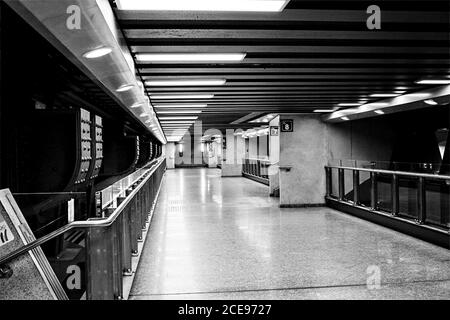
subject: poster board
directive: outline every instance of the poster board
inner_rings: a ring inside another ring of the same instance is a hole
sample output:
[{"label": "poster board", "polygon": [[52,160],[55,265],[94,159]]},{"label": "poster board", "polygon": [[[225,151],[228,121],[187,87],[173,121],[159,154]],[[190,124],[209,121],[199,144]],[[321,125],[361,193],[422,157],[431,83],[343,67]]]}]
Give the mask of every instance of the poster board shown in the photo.
[{"label": "poster board", "polygon": [[[0,300],[66,300],[67,296],[58,280],[41,248],[38,247],[7,264],[12,269],[13,273],[10,278],[0,278]],[[12,252],[35,240],[35,238],[21,211],[8,188],[0,191],[0,225],[3,235],[3,239],[0,245],[0,257],[3,257]]]}]

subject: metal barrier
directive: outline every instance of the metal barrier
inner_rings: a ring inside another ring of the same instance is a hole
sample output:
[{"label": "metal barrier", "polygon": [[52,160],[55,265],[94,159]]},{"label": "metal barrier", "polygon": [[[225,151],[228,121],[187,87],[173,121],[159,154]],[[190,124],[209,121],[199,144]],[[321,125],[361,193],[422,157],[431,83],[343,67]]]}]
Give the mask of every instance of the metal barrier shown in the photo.
[{"label": "metal barrier", "polygon": [[268,171],[271,164],[269,160],[251,159],[243,159],[242,172],[244,176],[256,181],[269,185],[269,176]]},{"label": "metal barrier", "polygon": [[143,173],[137,181],[126,190],[124,194],[116,199],[117,207],[110,207],[105,209],[105,218],[91,219],[84,221],[75,221],[30,243],[0,259],[0,270],[10,262],[33,249],[74,229],[83,229],[86,233],[86,274],[85,278],[86,298],[90,300],[110,300],[123,298],[123,277],[130,275],[132,268],[132,257],[138,253],[138,242],[143,241],[143,233],[151,217],[155,206],[166,165],[166,159],[160,159],[154,166]]},{"label": "metal barrier", "polygon": [[448,234],[450,229],[450,176],[434,174],[421,173],[338,166],[326,166],[326,199],[335,202],[348,205],[405,222],[411,222],[419,226]]}]

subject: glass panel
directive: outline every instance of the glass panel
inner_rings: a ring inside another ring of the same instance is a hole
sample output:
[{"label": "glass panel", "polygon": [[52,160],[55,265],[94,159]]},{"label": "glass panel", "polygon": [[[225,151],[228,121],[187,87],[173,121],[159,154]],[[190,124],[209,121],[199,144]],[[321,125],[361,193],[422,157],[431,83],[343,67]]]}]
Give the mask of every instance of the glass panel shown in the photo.
[{"label": "glass panel", "polygon": [[[352,203],[354,199],[353,186],[353,171],[351,170],[344,170],[344,199],[347,201],[351,201]],[[354,164],[350,165],[353,167]]]},{"label": "glass panel", "polygon": [[413,178],[399,177],[399,209],[400,215],[410,218],[414,219],[418,219],[417,204],[417,178]]},{"label": "glass panel", "polygon": [[48,242],[42,246],[48,260],[64,290],[70,300],[86,300],[87,279],[88,279],[86,264],[87,260],[86,243],[86,234],[84,230],[80,229],[75,229],[70,231],[69,231],[59,237]]},{"label": "glass panel", "polygon": [[359,179],[360,183],[360,190],[359,188],[360,196],[360,204],[364,206],[369,207],[371,206],[371,183],[370,174],[371,173],[362,171],[361,170]]},{"label": "glass panel", "polygon": [[388,212],[392,212],[392,195],[391,188],[392,176],[390,175],[379,174],[377,178],[377,183],[378,201],[377,205],[379,210]]},{"label": "glass panel", "polygon": [[339,197],[339,193],[338,176],[338,169],[332,168],[331,171],[331,196],[335,198],[337,198]]},{"label": "glass panel", "polygon": [[426,180],[426,223],[446,228],[447,229],[449,228],[449,224],[450,208],[449,204],[450,200],[450,181],[438,180]]}]

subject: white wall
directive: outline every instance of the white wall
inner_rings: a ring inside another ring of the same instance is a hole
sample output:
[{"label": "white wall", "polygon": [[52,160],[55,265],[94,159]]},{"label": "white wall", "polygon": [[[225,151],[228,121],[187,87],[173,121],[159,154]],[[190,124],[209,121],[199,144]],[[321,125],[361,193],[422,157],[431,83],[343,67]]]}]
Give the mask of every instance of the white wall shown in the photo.
[{"label": "white wall", "polygon": [[321,121],[320,116],[316,115],[282,115],[280,121],[284,119],[292,119],[294,122],[294,132],[280,132],[280,167],[291,167],[291,171],[280,170],[280,206],[303,206],[320,205],[325,203],[324,197],[326,192],[325,183],[324,167],[327,163],[327,124]]},{"label": "white wall", "polygon": [[[278,163],[280,158],[280,137],[279,135],[277,136],[270,136],[269,139],[269,160],[273,163]],[[278,126],[279,128],[279,121],[280,117],[278,116],[272,120],[269,125],[270,126]]]},{"label": "white wall", "polygon": [[171,142],[168,142],[164,147],[166,157],[167,167],[168,169],[172,169],[175,168],[175,143]]}]

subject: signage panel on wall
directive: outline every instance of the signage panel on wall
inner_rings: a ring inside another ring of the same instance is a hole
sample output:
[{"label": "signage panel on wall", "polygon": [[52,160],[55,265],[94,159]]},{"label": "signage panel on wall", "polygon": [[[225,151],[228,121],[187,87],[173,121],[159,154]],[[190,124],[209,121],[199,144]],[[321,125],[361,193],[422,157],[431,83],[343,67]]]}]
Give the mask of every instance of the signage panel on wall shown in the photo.
[{"label": "signage panel on wall", "polygon": [[291,119],[283,119],[285,120],[281,120],[281,132],[293,132],[293,126],[294,128],[293,120]]},{"label": "signage panel on wall", "polygon": [[278,136],[279,134],[279,127],[277,126],[270,126],[270,136]]}]

